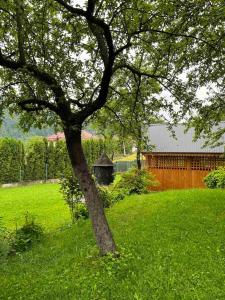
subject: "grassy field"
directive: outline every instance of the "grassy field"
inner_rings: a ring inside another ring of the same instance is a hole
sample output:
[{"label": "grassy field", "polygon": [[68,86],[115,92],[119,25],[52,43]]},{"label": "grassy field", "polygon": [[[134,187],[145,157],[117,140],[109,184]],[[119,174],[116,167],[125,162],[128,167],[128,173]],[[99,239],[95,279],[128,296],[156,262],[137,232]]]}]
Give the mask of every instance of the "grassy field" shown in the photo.
[{"label": "grassy field", "polygon": [[116,157],[114,160],[115,161],[132,161],[136,160],[136,153],[132,153],[132,154],[125,156]]},{"label": "grassy field", "polygon": [[108,218],[122,256],[118,259],[107,257],[102,258],[98,257],[89,221],[82,221],[71,227],[62,225],[69,222],[69,215],[58,191],[58,185],[38,185],[29,187],[0,190],[0,214],[9,226],[13,226],[13,220],[27,211],[37,214],[37,220],[45,226],[47,231],[45,238],[41,243],[26,253],[11,258],[4,264],[0,266],[0,299],[55,299],[82,299],[116,300],[134,299],[138,300],[161,299],[225,299],[225,191],[219,190],[197,190],[171,191],[139,196],[130,196],[107,211]]},{"label": "grassy field", "polygon": [[[127,161],[127,162],[130,161],[134,161],[136,160],[136,156],[137,156],[136,152],[133,153],[126,156],[124,156],[116,157],[114,160],[114,162]],[[145,157],[143,156],[140,158],[143,160],[145,160]]]},{"label": "grassy field", "polygon": [[0,215],[3,219],[5,221],[5,225],[10,228],[14,228],[20,225],[24,220],[24,216],[26,212],[28,212],[35,216],[38,221],[45,227],[47,231],[57,228],[61,225],[65,223],[70,221],[70,217],[69,212],[66,205],[62,199],[62,196],[59,191],[59,185],[53,184],[36,184],[38,185],[20,187],[16,188],[0,188]]}]

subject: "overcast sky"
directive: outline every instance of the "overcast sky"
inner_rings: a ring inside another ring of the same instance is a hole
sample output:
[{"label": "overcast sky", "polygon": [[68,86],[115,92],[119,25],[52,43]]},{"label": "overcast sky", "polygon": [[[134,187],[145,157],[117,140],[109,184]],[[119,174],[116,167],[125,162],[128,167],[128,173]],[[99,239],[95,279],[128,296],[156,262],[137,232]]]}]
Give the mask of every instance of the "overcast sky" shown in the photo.
[{"label": "overcast sky", "polygon": [[[198,98],[201,99],[201,100],[206,98],[207,96],[207,91],[205,87],[203,87],[199,89],[197,93]],[[73,0],[72,3],[74,5],[78,5],[84,8],[86,7],[84,5],[86,1],[84,0]],[[164,94],[166,97],[166,94],[169,94],[165,92]]]},{"label": "overcast sky", "polygon": [[84,0],[74,0],[71,2],[75,5],[77,5],[77,4],[81,6],[83,6],[85,2]]}]

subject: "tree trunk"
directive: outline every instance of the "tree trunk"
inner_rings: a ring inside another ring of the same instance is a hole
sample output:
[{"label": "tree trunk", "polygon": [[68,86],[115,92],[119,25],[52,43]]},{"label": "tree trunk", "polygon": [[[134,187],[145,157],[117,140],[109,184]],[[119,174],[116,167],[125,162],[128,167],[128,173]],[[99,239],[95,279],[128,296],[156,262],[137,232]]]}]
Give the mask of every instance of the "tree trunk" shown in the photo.
[{"label": "tree trunk", "polygon": [[140,171],[141,169],[141,151],[139,145],[137,147],[137,156],[136,154],[137,167]]},{"label": "tree trunk", "polygon": [[94,181],[88,169],[88,167],[83,151],[81,141],[81,130],[64,129],[66,140],[67,147],[71,162],[74,173],[77,177],[81,188],[84,194],[89,213],[90,218],[92,222],[92,225],[97,244],[100,249],[100,252],[103,256],[107,253],[116,251],[116,246],[111,232],[105,215],[103,205],[99,197],[97,189]]},{"label": "tree trunk", "polygon": [[124,140],[122,143],[123,145],[123,155],[126,156],[126,148]]},{"label": "tree trunk", "polygon": [[138,128],[138,133],[137,148],[137,156],[136,154],[137,166],[138,170],[141,170],[141,155],[142,139],[142,131],[140,125]]}]

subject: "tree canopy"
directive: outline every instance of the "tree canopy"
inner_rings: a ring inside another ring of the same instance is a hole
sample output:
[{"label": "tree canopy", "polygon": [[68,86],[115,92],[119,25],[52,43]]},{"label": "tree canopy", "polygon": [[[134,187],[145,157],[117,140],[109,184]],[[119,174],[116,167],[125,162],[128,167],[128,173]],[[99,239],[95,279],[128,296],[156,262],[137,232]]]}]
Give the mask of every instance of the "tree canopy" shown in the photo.
[{"label": "tree canopy", "polygon": [[[149,125],[162,121],[162,116],[160,116],[160,111],[163,107],[163,101],[158,95],[161,89],[158,83],[150,78],[142,77],[135,74],[123,74],[123,76],[118,76],[116,80],[116,89],[111,86],[109,93],[110,101],[98,113],[93,119],[94,119],[92,123],[94,127],[99,133],[103,132],[105,135],[109,134],[118,136],[123,142],[126,140],[130,141],[137,150],[137,164],[138,168],[141,168],[140,155],[142,150],[146,149],[148,143],[147,134],[147,129]],[[143,62],[139,61],[139,66]]]},{"label": "tree canopy", "polygon": [[[71,119],[78,119],[82,122],[105,103],[108,90],[106,85],[114,85],[113,77],[122,76],[128,73],[151,78],[158,82],[161,87],[169,91],[172,98],[167,104],[177,104],[182,107],[182,112],[186,112],[190,106],[196,107],[200,104],[195,97],[195,93],[198,88],[213,83],[217,91],[216,100],[212,92],[210,96],[214,101],[220,108],[222,104],[221,92],[224,88],[224,21],[225,9],[222,1],[128,1],[87,1],[83,8],[73,5],[73,1],[54,0],[32,1],[0,0],[1,22],[0,36],[1,44],[0,60],[1,70],[1,111],[6,107],[13,111],[18,110],[31,112],[21,125],[28,126],[32,124],[54,123],[56,119],[53,113],[57,113],[63,120],[61,102],[67,103],[64,114],[71,114]],[[141,69],[137,64],[140,55],[144,56]],[[27,114],[22,113],[22,121]],[[181,78],[185,72],[185,81]]]}]

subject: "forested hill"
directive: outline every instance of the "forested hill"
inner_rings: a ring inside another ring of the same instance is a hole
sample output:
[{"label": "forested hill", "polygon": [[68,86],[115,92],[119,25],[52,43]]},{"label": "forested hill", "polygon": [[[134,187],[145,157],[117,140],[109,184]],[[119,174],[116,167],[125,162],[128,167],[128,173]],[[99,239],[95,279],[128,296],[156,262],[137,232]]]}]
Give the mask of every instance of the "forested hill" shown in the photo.
[{"label": "forested hill", "polygon": [[54,131],[52,128],[41,129],[43,130],[33,128],[32,127],[28,133],[25,133],[17,126],[18,122],[18,118],[14,117],[13,118],[8,115],[5,115],[5,117],[1,127],[0,128],[0,138],[3,137],[10,137],[23,140],[27,139],[33,136],[47,136],[55,132]]}]

